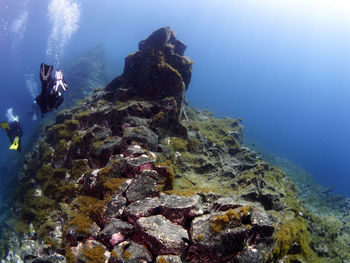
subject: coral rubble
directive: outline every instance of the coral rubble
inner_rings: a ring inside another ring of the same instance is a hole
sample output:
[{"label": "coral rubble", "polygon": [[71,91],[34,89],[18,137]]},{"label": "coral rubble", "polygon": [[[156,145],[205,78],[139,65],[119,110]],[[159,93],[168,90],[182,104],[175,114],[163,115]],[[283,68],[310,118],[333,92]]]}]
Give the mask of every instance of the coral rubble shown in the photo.
[{"label": "coral rubble", "polygon": [[312,243],[310,236],[310,218],[316,218],[298,201],[297,188],[279,168],[271,167],[248,148],[242,146],[242,125],[239,119],[216,119],[208,112],[190,108],[186,105],[185,94],[191,80],[192,62],[184,54],[186,46],[176,38],[174,31],[167,27],[159,29],[139,44],[139,50],[127,57],[123,74],[112,81],[103,89],[98,89],[71,108],[58,113],[55,123],[47,127],[45,136],[27,155],[11,216],[7,221],[0,252],[3,258],[2,262],[107,262],[111,263],[134,262],[209,262],[213,263],[226,262],[321,262],[329,244]]}]

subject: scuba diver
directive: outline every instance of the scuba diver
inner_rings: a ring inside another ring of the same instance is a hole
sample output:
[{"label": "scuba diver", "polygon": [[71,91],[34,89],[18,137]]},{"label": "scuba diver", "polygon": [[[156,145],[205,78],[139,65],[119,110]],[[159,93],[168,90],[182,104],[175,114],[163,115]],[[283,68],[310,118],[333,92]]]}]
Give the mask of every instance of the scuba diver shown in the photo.
[{"label": "scuba diver", "polygon": [[56,70],[54,79],[51,78],[53,69],[53,66],[42,63],[40,67],[40,77],[42,92],[37,96],[35,100],[39,107],[41,112],[41,116],[44,117],[44,114],[48,112],[58,108],[62,103],[64,99],[62,94],[59,89],[66,91],[67,87],[66,81],[64,80],[62,71],[60,69]]},{"label": "scuba diver", "polygon": [[8,120],[6,123],[6,121],[0,122],[0,126],[3,130],[7,132],[8,137],[11,143],[11,145],[9,149],[13,150],[17,150],[19,153],[21,150],[21,139],[23,135],[23,131],[21,126],[19,122],[19,117],[13,115],[13,108],[11,108],[7,110],[6,116]]},{"label": "scuba diver", "polygon": [[35,100],[34,100],[32,104],[31,111],[28,112],[28,114],[32,115],[32,121],[34,121],[38,120],[38,116],[40,111],[39,107]]}]

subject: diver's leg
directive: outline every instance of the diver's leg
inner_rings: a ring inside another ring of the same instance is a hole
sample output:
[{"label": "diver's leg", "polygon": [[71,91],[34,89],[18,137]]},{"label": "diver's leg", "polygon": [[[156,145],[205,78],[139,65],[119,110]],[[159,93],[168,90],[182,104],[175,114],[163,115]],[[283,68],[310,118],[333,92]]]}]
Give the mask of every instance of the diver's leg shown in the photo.
[{"label": "diver's leg", "polygon": [[56,109],[61,105],[64,100],[63,96],[61,96],[63,95],[59,96],[56,98],[55,107]]}]

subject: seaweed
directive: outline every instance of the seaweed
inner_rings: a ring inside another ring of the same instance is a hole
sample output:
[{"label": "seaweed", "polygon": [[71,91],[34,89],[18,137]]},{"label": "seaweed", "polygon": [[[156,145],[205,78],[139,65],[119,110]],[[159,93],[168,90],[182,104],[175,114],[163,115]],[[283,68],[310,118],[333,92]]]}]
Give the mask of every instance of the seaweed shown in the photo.
[{"label": "seaweed", "polygon": [[211,217],[210,222],[211,220],[211,229],[215,232],[220,232],[229,224],[236,223],[240,223],[243,219],[247,217],[252,208],[252,206],[243,206],[245,207],[241,207],[238,209],[231,209],[227,210],[224,214]]},{"label": "seaweed", "polygon": [[309,245],[310,241],[310,234],[307,228],[307,222],[304,218],[296,217],[291,220],[283,221],[276,235],[276,245],[272,251],[270,258],[276,260],[284,258],[287,262],[293,262],[293,260],[302,259],[308,262],[320,262],[317,256],[311,249]]},{"label": "seaweed", "polygon": [[90,248],[85,246],[83,249],[82,254],[84,258],[84,262],[87,263],[104,263],[105,261],[105,254],[106,250],[99,246],[97,246]]}]

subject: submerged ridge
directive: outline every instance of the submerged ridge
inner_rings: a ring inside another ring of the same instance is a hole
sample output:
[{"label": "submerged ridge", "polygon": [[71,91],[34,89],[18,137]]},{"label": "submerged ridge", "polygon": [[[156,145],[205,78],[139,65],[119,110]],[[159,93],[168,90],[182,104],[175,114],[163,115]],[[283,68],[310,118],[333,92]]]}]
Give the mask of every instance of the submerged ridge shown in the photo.
[{"label": "submerged ridge", "polygon": [[185,99],[185,92],[190,86],[193,62],[183,55],[187,46],[176,38],[174,31],[167,27],[159,29],[139,44],[139,50],[125,58],[124,73],[113,80],[104,88],[99,88],[72,107],[59,113],[56,117],[55,123],[46,127],[44,136],[26,156],[20,184],[1,243],[2,262],[192,262],[340,262],[350,258],[346,247],[350,246],[349,225],[339,225],[340,220],[320,217],[303,205],[298,196],[297,188],[280,168],[271,166],[250,149],[242,146],[243,129],[240,119],[217,119],[209,112],[190,108]]}]

